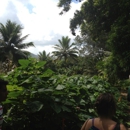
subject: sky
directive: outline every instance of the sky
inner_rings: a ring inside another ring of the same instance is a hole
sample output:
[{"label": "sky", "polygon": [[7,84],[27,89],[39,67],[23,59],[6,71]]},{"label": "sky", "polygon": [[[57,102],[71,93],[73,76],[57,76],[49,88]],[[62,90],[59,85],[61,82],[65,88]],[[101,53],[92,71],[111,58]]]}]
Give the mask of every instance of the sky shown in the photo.
[{"label": "sky", "polygon": [[64,15],[59,15],[59,14],[62,9],[62,8],[57,7],[58,1],[59,0],[0,0],[0,23],[5,24],[7,20],[12,20],[10,21],[15,22],[18,24],[22,25],[24,29],[22,31],[22,35],[24,36],[28,34],[29,34],[28,38],[23,42],[33,42],[35,46],[36,47],[29,47],[27,50],[35,54],[39,54],[38,53],[43,51],[44,50],[48,53],[54,51],[53,45],[60,43],[57,41],[63,37],[61,36],[69,36],[70,39],[71,37],[71,42],[74,38],[74,37],[71,33],[69,27],[69,23],[71,18],[73,18],[75,10],[79,10],[81,6],[82,3],[72,2],[71,4],[71,8],[69,12],[62,14]]}]

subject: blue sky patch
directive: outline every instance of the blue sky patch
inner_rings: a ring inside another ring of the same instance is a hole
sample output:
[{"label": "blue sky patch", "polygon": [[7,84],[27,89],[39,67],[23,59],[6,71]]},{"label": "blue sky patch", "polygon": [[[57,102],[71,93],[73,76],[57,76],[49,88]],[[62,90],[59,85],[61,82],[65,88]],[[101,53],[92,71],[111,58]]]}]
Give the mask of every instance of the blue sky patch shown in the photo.
[{"label": "blue sky patch", "polygon": [[34,6],[30,5],[32,4],[27,4],[26,6],[28,9],[30,14],[31,12],[32,14]]},{"label": "blue sky patch", "polygon": [[79,3],[79,0],[72,0],[72,2],[77,3]]}]

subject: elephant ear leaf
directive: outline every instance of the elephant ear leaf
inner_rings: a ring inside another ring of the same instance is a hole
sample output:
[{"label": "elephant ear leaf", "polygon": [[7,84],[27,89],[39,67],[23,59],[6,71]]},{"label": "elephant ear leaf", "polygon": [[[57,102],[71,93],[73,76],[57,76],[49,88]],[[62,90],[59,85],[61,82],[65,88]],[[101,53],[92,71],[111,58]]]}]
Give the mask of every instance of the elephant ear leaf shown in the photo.
[{"label": "elephant ear leaf", "polygon": [[62,90],[66,87],[63,85],[58,85],[56,88],[56,90]]},{"label": "elephant ear leaf", "polygon": [[25,59],[21,59],[18,61],[19,63],[22,67],[27,67],[28,66],[30,62],[27,60]]},{"label": "elephant ear leaf", "polygon": [[40,102],[38,101],[34,101],[30,103],[27,103],[27,107],[29,110],[29,111],[33,113],[41,110],[43,106],[44,105]]}]

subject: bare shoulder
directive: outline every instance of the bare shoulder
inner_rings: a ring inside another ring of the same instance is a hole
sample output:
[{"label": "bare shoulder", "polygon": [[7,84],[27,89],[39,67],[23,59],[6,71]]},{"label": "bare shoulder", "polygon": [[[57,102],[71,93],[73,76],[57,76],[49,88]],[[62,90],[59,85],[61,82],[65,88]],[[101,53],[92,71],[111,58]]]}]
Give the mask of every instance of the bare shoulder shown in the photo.
[{"label": "bare shoulder", "polygon": [[89,120],[86,120],[82,126],[81,130],[89,130],[89,129],[92,125],[92,119],[87,119]]},{"label": "bare shoulder", "polygon": [[126,130],[126,127],[122,124],[120,124],[120,130]]},{"label": "bare shoulder", "polygon": [[92,119],[90,119],[89,118],[88,123],[89,129],[92,125]]}]

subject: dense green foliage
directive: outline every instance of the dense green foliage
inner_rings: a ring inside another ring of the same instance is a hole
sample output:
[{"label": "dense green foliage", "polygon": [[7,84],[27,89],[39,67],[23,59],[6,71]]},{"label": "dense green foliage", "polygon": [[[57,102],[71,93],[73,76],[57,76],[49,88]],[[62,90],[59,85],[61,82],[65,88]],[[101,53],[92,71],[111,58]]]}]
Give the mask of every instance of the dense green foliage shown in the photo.
[{"label": "dense green foliage", "polygon": [[[21,38],[22,34],[21,33],[22,27],[14,22],[7,21],[6,25],[0,24],[0,56],[1,54],[0,60],[2,61],[0,65],[0,73],[5,72],[9,72],[4,76],[9,82],[8,88],[9,92],[8,98],[4,103],[4,129],[9,130],[17,130],[15,129],[24,130],[32,130],[36,129],[41,130],[79,130],[84,121],[88,118],[97,116],[94,107],[95,98],[102,92],[108,92],[113,94],[117,103],[117,111],[114,120],[119,121],[128,126],[129,117],[127,100],[121,93],[127,90],[130,81],[121,79],[128,79],[130,72],[130,30],[129,32],[130,24],[130,9],[129,11],[130,4],[129,0],[117,0],[113,1],[107,0],[86,0],[82,5],[80,11],[76,11],[70,22],[70,28],[74,36],[77,28],[80,28],[81,34],[75,38],[74,43],[70,43],[71,40],[68,36],[58,39],[59,44],[54,45],[55,50],[52,57],[44,51],[39,53],[39,59],[28,59],[28,53],[21,50],[32,45],[32,42],[25,44],[22,43],[28,35]],[[63,8],[62,13],[69,10],[72,0],[59,0],[58,6]]]},{"label": "dense green foliage", "polygon": [[[125,1],[119,0],[112,1],[108,0],[85,0],[81,7],[80,11],[76,11],[73,18],[71,19],[70,24],[70,28],[73,34],[75,35],[75,29],[80,28],[82,37],[87,35],[87,37],[89,36],[92,40],[96,42],[97,47],[101,46],[103,47],[102,49],[108,50],[113,53],[112,54],[113,58],[111,59],[116,59],[116,62],[112,61],[111,63],[115,63],[112,65],[117,66],[117,72],[113,75],[115,75],[120,79],[126,79],[129,77],[130,71],[130,44],[129,45],[130,37],[130,30],[129,32],[130,24],[130,9],[129,11],[130,1],[128,0],[123,0]],[[64,12],[69,10],[64,10],[64,8],[70,7],[71,0],[59,0],[59,7],[63,7]],[[115,71],[111,72],[114,73]],[[104,47],[102,45],[104,44]]]},{"label": "dense green foliage", "polygon": [[[72,1],[72,0],[59,0],[58,7],[63,7],[62,11],[60,12],[61,16],[64,12],[70,11],[68,10],[72,7],[70,5]],[[76,1],[74,2],[78,1],[81,2],[83,0],[73,0],[73,2]]]},{"label": "dense green foliage", "polygon": [[9,91],[8,100],[4,102],[5,109],[7,109],[7,113],[4,118],[6,122],[4,127],[10,126],[8,128],[14,130],[18,128],[21,130],[26,129],[30,130],[37,129],[42,129],[46,130],[50,129],[59,130],[71,130],[76,129],[74,130],[79,130],[84,121],[89,117],[97,116],[94,109],[94,102],[96,98],[100,93],[105,92],[109,92],[114,94],[117,102],[117,113],[114,120],[119,120],[125,124],[128,118],[127,107],[126,99],[125,101],[120,94],[119,90],[115,87],[113,87],[107,82],[103,79],[99,78],[95,76],[93,77],[77,75],[70,76],[60,75],[55,75],[55,73],[49,69],[45,67],[46,62],[44,61],[37,62],[36,60],[30,59],[28,60],[19,60],[19,64],[22,65],[18,67],[6,77],[9,80],[10,84],[8,87]]}]

